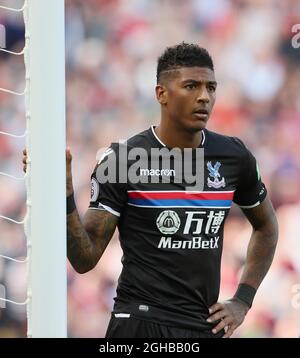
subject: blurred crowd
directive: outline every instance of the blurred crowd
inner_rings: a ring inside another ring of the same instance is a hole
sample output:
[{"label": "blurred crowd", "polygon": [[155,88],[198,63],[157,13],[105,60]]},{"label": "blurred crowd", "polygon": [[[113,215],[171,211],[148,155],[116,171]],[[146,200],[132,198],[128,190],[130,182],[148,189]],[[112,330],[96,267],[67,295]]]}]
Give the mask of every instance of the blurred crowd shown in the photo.
[{"label": "blurred crowd", "polygon": [[[199,44],[208,49],[214,60],[218,84],[217,101],[207,129],[239,137],[246,143],[258,160],[262,174],[278,216],[280,231],[278,247],[272,267],[257,294],[254,304],[244,323],[235,333],[235,337],[298,337],[300,333],[300,238],[298,224],[300,216],[300,50],[292,47],[292,26],[300,22],[300,2],[295,0],[66,0],[66,49],[67,139],[73,155],[73,171],[77,205],[82,215],[88,207],[90,191],[90,175],[94,166],[97,151],[118,139],[124,139],[159,122],[160,110],[154,94],[157,58],[166,47],[183,41]],[[110,317],[117,280],[121,269],[121,251],[116,233],[102,259],[94,270],[84,275],[79,275],[68,265],[68,333],[70,337],[103,337]],[[226,224],[220,299],[228,298],[234,293],[242,270],[251,229],[238,208],[234,207]],[[20,221],[24,217],[26,196],[24,183],[0,175],[0,214]],[[10,299],[21,302],[26,298],[26,266],[0,258],[0,292]],[[0,92],[0,131],[21,135],[25,132],[24,98]],[[0,133],[0,171],[22,177],[21,151],[25,145],[24,138],[13,138]],[[20,258],[26,256],[26,240],[22,226],[0,219],[0,254]],[[23,92],[25,71],[23,57],[0,54],[0,87]],[[21,337],[26,335],[26,307],[7,303],[6,308],[0,309],[0,337]],[[7,49],[19,51],[24,45],[24,24],[22,15],[0,10],[0,23],[6,26]],[[22,6],[22,0],[1,0],[0,5]]]}]

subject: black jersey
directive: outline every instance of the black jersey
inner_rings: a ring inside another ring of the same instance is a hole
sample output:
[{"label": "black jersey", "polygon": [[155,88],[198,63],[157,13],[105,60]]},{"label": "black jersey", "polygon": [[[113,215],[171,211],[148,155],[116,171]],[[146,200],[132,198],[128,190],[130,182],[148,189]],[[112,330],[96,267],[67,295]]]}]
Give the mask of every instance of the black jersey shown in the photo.
[{"label": "black jersey", "polygon": [[[208,316],[208,308],[218,300],[220,281],[220,271],[224,223],[233,201],[243,208],[255,207],[263,201],[266,195],[266,190],[260,178],[255,158],[239,139],[221,135],[205,129],[201,132],[203,138],[201,146],[204,150],[204,185],[201,191],[186,191],[187,183],[183,181],[179,183],[172,180],[175,165],[167,170],[151,168],[151,161],[143,171],[148,178],[159,177],[164,174],[170,177],[170,182],[125,182],[117,179],[115,183],[103,182],[97,170],[113,153],[119,160],[118,145],[112,145],[95,169],[92,175],[92,197],[89,209],[105,209],[119,217],[118,227],[123,256],[122,260],[123,268],[118,283],[114,312],[139,316],[139,310],[142,317],[154,321],[206,330],[212,326],[205,321]],[[129,148],[143,148],[148,153],[154,148],[163,148],[164,144],[157,137],[153,126],[151,128],[133,137],[126,142]],[[134,160],[128,162],[127,170]],[[193,156],[193,166],[197,161]]]}]

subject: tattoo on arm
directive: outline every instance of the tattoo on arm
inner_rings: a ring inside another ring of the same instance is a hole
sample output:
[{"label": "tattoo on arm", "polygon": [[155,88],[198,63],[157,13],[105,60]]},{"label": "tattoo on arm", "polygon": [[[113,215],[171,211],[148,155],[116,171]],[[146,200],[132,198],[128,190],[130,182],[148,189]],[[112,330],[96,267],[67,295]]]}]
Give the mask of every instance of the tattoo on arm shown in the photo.
[{"label": "tattoo on arm", "polygon": [[276,216],[271,202],[268,197],[267,197],[262,204],[252,209],[242,210],[253,227],[252,235],[248,246],[246,262],[242,277],[240,282],[249,284],[251,286],[257,289],[268,271],[272,263],[277,243],[278,235],[278,226]]},{"label": "tattoo on arm", "polygon": [[75,270],[80,273],[84,273],[95,267],[101,257],[111,238],[112,237],[118,222],[118,217],[104,210],[88,210],[82,222],[76,209],[73,213],[67,216],[67,248],[68,258]]}]

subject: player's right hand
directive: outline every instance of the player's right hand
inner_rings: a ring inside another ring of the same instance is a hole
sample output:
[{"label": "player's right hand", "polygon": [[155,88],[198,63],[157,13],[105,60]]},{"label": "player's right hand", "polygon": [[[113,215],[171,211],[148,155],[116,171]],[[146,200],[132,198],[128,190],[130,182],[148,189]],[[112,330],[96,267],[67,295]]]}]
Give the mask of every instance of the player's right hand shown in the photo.
[{"label": "player's right hand", "polygon": [[[66,151],[66,195],[68,196],[72,194],[73,193],[72,174],[71,168],[72,156],[71,152],[69,148],[67,148]],[[27,166],[27,151],[25,148],[23,151],[23,157],[22,161],[23,165],[23,170],[26,174]]]},{"label": "player's right hand", "polygon": [[23,169],[24,173],[26,173],[27,165],[27,151],[25,148],[22,153],[23,153],[23,157],[22,161],[23,165]]}]

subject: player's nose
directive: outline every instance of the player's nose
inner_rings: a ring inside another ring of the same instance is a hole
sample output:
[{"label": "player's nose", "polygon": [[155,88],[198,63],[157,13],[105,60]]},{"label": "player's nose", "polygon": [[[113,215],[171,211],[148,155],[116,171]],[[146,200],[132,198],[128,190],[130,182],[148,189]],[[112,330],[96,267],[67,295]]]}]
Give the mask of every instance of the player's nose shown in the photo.
[{"label": "player's nose", "polygon": [[198,93],[197,97],[197,101],[198,103],[201,102],[209,103],[210,101],[210,97],[206,87],[205,86],[201,86]]}]

